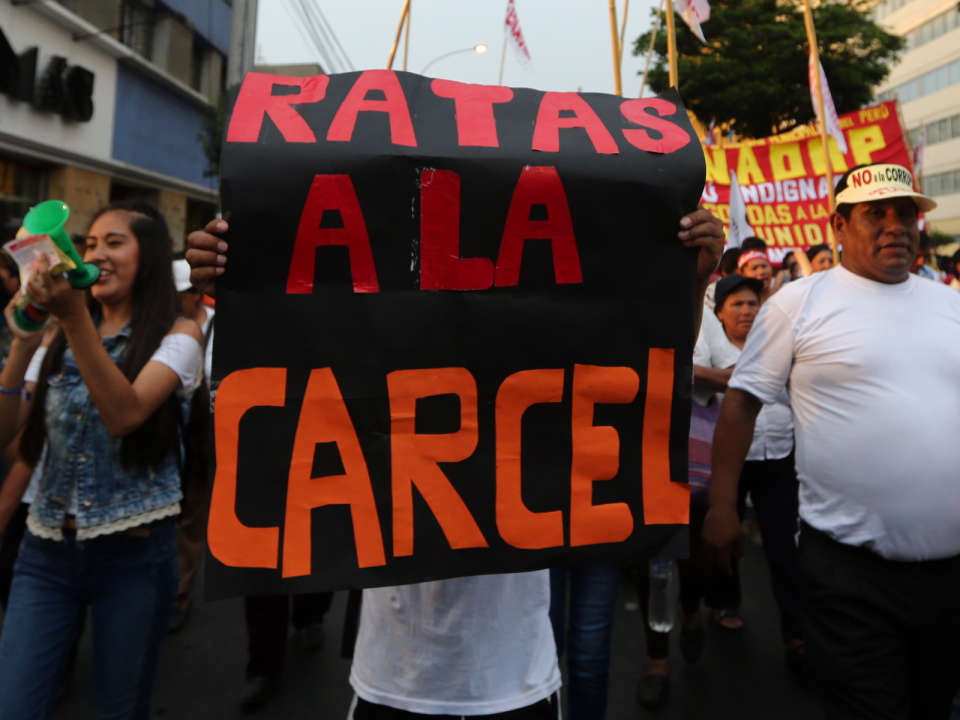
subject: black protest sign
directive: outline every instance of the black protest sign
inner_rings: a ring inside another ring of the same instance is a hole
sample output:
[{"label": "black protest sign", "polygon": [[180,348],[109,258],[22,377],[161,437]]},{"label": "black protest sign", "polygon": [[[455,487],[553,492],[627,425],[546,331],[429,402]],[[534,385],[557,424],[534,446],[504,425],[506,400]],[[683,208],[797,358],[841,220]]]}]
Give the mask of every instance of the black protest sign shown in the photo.
[{"label": "black protest sign", "polygon": [[655,551],[684,552],[689,497],[686,481],[696,254],[678,242],[679,219],[696,208],[706,173],[701,148],[676,93],[645,99],[469,85],[380,70],[302,79],[248,73],[231,112],[221,162],[223,205],[230,223],[228,270],[219,281],[214,370],[217,469],[210,503],[208,584],[210,597],[381,586],[468,575],[523,571],[564,564],[637,559]]}]

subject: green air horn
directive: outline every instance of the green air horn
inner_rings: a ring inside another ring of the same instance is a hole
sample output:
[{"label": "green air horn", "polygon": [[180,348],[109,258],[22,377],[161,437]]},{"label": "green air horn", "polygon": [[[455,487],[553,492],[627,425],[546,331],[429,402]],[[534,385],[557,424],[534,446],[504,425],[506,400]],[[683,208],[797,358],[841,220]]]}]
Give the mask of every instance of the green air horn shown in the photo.
[{"label": "green air horn", "polygon": [[67,277],[71,285],[76,288],[86,288],[94,284],[99,279],[99,268],[95,265],[83,262],[76,250],[69,236],[64,229],[64,225],[70,214],[67,204],[58,200],[48,200],[37,205],[30,209],[24,218],[23,225],[31,235],[48,235],[59,249],[75,263],[76,268],[67,272]]}]

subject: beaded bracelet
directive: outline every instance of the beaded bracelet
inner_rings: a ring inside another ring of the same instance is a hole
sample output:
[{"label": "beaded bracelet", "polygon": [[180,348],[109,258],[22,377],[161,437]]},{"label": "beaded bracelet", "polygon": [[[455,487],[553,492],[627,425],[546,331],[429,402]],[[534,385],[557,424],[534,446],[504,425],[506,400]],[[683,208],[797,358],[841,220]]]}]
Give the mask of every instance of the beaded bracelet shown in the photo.
[{"label": "beaded bracelet", "polygon": [[22,394],[26,384],[24,381],[18,388],[12,389],[5,388],[0,384],[0,394],[7,395]]}]

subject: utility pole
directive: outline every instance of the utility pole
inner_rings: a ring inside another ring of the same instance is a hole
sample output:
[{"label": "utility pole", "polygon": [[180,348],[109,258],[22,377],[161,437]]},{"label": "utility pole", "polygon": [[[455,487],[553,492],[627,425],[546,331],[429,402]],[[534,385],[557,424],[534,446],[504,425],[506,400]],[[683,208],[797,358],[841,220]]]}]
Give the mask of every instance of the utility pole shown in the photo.
[{"label": "utility pole", "polygon": [[[827,131],[827,118],[825,112],[821,82],[819,54],[810,0],[804,0],[803,4],[805,25],[810,53],[811,78],[814,82],[814,94],[819,112],[820,134],[829,194],[829,209],[831,213],[835,210],[835,194],[834,179],[829,148],[829,137]],[[827,232],[828,240],[832,250],[834,265],[839,265],[839,254],[836,240],[832,231],[832,226],[828,222]]]},{"label": "utility pole", "polygon": [[240,84],[246,72],[253,71],[255,63],[255,40],[258,0],[233,0],[226,83],[228,88]]}]

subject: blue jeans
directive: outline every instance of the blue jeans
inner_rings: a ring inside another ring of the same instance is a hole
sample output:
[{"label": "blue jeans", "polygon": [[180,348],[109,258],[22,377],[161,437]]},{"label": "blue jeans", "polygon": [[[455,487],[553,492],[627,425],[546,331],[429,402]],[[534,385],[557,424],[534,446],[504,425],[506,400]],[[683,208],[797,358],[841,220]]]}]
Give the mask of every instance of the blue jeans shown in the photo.
[{"label": "blue jeans", "polygon": [[76,542],[74,531],[64,530],[65,541],[45,540],[26,532],[18,558],[0,646],[0,720],[46,720],[52,717],[58,687],[87,607],[91,606],[97,693],[97,718],[101,720],[144,720],[151,717],[151,701],[161,643],[170,619],[179,581],[175,542],[176,520],[172,517],[133,530]]},{"label": "blue jeans", "polygon": [[[559,656],[567,652],[568,681],[567,688],[570,720],[604,720],[607,702],[611,631],[622,572],[620,566],[603,564],[568,568],[551,569],[551,601],[550,614]],[[569,624],[567,620],[566,603],[568,578],[570,593]]]}]

